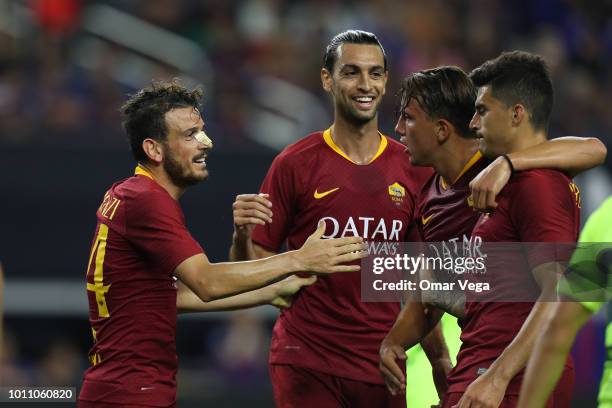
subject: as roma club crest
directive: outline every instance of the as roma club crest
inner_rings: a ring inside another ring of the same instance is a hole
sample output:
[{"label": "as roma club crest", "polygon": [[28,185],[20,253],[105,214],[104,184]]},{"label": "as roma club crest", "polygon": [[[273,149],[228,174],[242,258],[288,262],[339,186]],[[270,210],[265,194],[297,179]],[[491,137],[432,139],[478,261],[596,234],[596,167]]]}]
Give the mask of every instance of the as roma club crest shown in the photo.
[{"label": "as roma club crest", "polygon": [[394,183],[388,186],[388,193],[391,198],[393,202],[398,203],[398,205],[402,203],[406,194],[406,192],[405,187],[404,187],[397,182],[394,182]]}]

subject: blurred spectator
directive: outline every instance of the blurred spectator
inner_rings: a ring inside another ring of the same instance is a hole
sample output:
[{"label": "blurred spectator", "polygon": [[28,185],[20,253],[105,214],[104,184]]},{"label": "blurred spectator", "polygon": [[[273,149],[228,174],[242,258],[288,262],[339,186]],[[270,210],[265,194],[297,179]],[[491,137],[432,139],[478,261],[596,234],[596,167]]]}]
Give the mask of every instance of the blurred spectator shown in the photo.
[{"label": "blurred spectator", "polygon": [[26,369],[23,365],[19,352],[18,343],[13,335],[7,331],[3,331],[2,335],[3,337],[2,347],[0,349],[0,386],[15,385],[27,386],[33,383],[33,380]]},{"label": "blurred spectator", "polygon": [[85,369],[82,365],[83,356],[80,350],[71,342],[66,339],[59,339],[50,342],[45,355],[42,359],[39,365],[38,377],[36,383],[39,386],[52,386],[56,387],[65,386],[74,386],[81,383],[82,373]]},{"label": "blurred spectator", "polygon": [[216,351],[216,366],[228,384],[252,383],[260,379],[267,370],[267,362],[270,337],[270,333],[262,318],[252,311],[241,311],[229,315],[229,320],[221,335],[217,337],[215,343],[211,349]]},{"label": "blurred spectator", "polygon": [[[373,2],[341,0],[323,1],[246,0],[233,2],[206,2],[162,0],[101,1],[85,2],[78,0],[37,0],[8,2],[0,5],[7,16],[0,21],[0,143],[19,144],[45,143],[124,148],[124,140],[117,122],[117,108],[124,94],[147,83],[151,76],[193,75],[168,66],[157,57],[94,35],[89,20],[91,10],[101,14],[100,4],[164,29],[170,35],[180,35],[203,50],[212,63],[211,78],[194,78],[204,83],[209,80],[205,111],[218,150],[254,152],[270,149],[277,150],[307,130],[319,130],[330,119],[320,112],[327,106],[318,75],[323,45],[336,33],[347,28],[361,28],[378,33],[388,51],[390,63],[390,93],[396,89],[399,78],[411,71],[443,64],[456,64],[468,70],[503,50],[521,48],[537,52],[545,56],[554,75],[557,95],[551,135],[580,134],[602,137],[609,141],[612,128],[612,116],[607,113],[607,101],[611,99],[612,22],[610,9],[606,2],[590,3],[568,0],[519,0],[520,6],[499,0],[466,0],[454,3],[420,0],[399,4],[392,0]],[[265,103],[266,91],[260,84],[276,81],[287,93],[281,95],[290,103],[284,109]],[[392,135],[394,100],[389,97],[382,106],[381,127]],[[147,36],[146,32],[131,32],[130,36]],[[146,63],[150,69],[139,69]]]}]

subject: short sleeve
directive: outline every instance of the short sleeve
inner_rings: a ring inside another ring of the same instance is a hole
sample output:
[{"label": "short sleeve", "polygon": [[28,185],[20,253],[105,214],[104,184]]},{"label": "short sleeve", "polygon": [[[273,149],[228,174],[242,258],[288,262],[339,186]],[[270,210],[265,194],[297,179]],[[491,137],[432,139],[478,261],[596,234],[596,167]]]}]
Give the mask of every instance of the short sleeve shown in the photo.
[{"label": "short sleeve", "polygon": [[273,219],[272,223],[268,223],[264,226],[259,225],[255,227],[252,237],[254,242],[270,252],[278,252],[288,235],[290,226],[293,224],[293,217],[295,213],[295,173],[289,162],[289,157],[281,153],[273,162],[260,188],[260,192],[269,194],[269,198],[272,203]]},{"label": "short sleeve", "polygon": [[139,194],[126,205],[126,223],[125,230],[126,238],[130,243],[143,252],[146,258],[157,265],[159,269],[172,273],[180,263],[194,255],[204,252],[201,247],[188,231],[184,223],[184,217],[178,203],[162,191],[152,191]]},{"label": "short sleeve", "polygon": [[[527,255],[531,269],[546,262],[567,261],[571,255],[572,249],[570,244],[576,242],[578,231],[578,210],[573,194],[569,187],[570,181],[560,173],[547,170],[540,170],[523,174],[519,174],[520,180],[513,192],[510,214],[513,224],[517,230],[521,242],[534,243],[527,246]],[[557,246],[551,243],[559,243]]]}]

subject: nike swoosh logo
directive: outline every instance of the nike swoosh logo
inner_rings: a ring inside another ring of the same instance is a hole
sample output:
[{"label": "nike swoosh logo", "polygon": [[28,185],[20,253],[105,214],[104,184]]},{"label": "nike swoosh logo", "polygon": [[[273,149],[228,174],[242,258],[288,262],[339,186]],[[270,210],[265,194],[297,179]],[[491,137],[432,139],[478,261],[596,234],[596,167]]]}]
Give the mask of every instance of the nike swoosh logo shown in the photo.
[{"label": "nike swoosh logo", "polygon": [[432,214],[428,217],[426,217],[422,216],[422,224],[424,225],[428,223],[434,215],[435,214]]},{"label": "nike swoosh logo", "polygon": [[339,190],[339,186],[338,188],[334,188],[330,190],[325,191],[320,193],[319,194],[317,190],[315,190],[314,194],[314,198],[316,199],[320,199],[338,190]]}]

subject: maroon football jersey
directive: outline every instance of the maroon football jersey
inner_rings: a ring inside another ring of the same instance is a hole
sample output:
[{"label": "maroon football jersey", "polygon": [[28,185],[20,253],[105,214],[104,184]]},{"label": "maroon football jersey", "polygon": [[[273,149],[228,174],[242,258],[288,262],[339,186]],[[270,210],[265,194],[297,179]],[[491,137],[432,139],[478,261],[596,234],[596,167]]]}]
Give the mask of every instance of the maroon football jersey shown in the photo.
[{"label": "maroon football jersey", "polygon": [[[379,151],[368,165],[357,165],[336,146],[329,130],[312,134],[285,149],[274,161],[261,187],[261,192],[270,194],[274,214],[272,224],[255,227],[253,241],[270,251],[278,252],[285,242],[289,250],[299,248],[316,228],[319,220],[326,220],[325,237],[361,236],[367,241],[402,241],[414,215],[415,195],[431,173],[431,169],[417,169],[410,164],[403,145],[382,135]],[[378,368],[378,348],[386,333],[390,330],[399,311],[399,303],[361,303],[360,273],[340,273],[322,277],[313,285],[302,289],[294,301],[292,307],[282,312],[275,325],[271,347],[270,362],[274,364],[291,364],[354,380],[382,384]]]},{"label": "maroon football jersey", "polygon": [[[498,208],[490,214],[481,216],[472,233],[472,238],[481,238],[484,244],[495,242],[550,242],[567,243],[576,241],[579,233],[579,208],[570,179],[558,171],[540,169],[520,172],[513,176],[497,198]],[[458,355],[457,364],[448,377],[449,392],[462,392],[497,359],[518,333],[533,306],[533,302],[469,302],[466,306],[466,314],[463,324],[461,339],[463,343]],[[538,294],[539,288],[532,275],[532,269],[540,264],[556,260],[544,251],[525,253],[517,244],[506,249],[502,257],[496,255],[494,263],[487,261],[486,275],[492,279],[493,296],[509,299],[516,290]],[[512,379],[506,391],[506,395],[517,395],[522,381],[522,372]]]},{"label": "maroon football jersey", "polygon": [[98,221],[90,254],[86,278],[89,307],[89,318],[95,343],[88,354],[92,365],[85,374],[79,400],[120,404],[140,404],[152,406],[167,406],[175,403],[177,360],[175,340],[176,316],[176,289],[173,278],[174,269],[186,259],[203,251],[185,227],[183,213],[177,201],[142,168],[138,166],[135,176],[114,184],[107,192],[97,214]]},{"label": "maroon football jersey", "polygon": [[[469,182],[491,162],[482,156],[481,152],[477,151],[470,159],[456,178],[450,183],[437,173],[434,173],[430,179],[424,185],[419,198],[415,222],[421,241],[435,243],[436,252],[430,252],[428,256],[438,256],[443,253],[447,257],[461,257],[466,251],[470,253],[481,244],[472,240],[472,231],[480,216],[479,212],[474,210]],[[444,296],[440,301],[455,303],[457,299],[453,296]],[[440,281],[455,281],[444,276]],[[462,327],[462,322],[460,318],[457,323]]]},{"label": "maroon football jersey", "polygon": [[480,213],[474,210],[469,183],[476,175],[490,163],[478,150],[467,163],[454,182],[450,185],[436,172],[425,184],[420,194],[416,223],[419,228],[422,240],[426,242],[446,242],[451,249],[470,241],[472,231],[478,220]]}]

